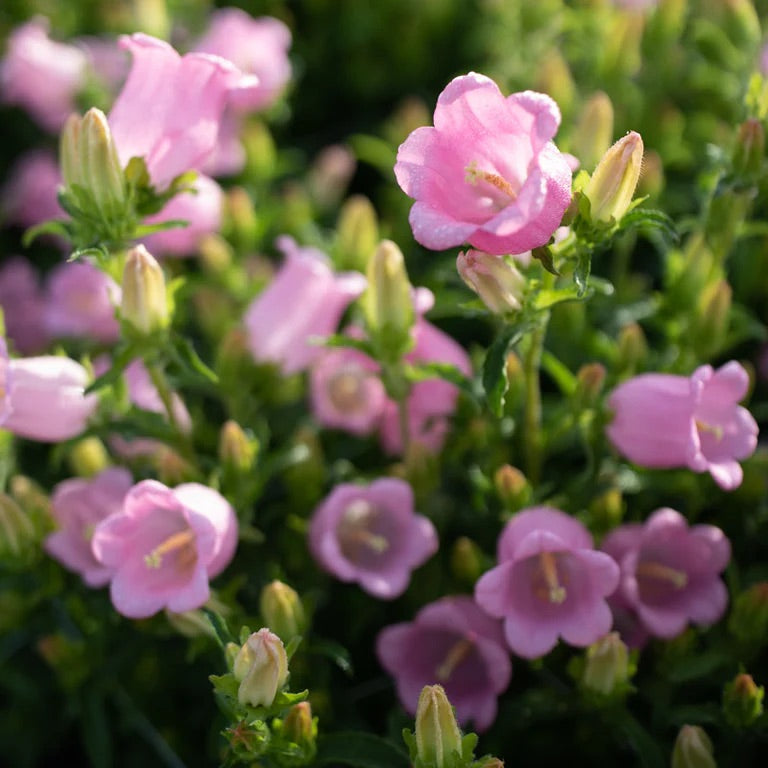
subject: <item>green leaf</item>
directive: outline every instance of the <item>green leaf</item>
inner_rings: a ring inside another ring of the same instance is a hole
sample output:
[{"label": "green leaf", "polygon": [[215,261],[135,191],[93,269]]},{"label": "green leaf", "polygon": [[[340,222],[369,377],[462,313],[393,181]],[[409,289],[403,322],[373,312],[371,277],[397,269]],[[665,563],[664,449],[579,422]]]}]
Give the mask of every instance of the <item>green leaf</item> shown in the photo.
[{"label": "green leaf", "polygon": [[369,733],[354,731],[330,734],[322,737],[318,740],[318,748],[315,764],[317,766],[341,764],[358,768],[409,768],[409,759],[406,753],[387,740]]},{"label": "green leaf", "polygon": [[85,390],[86,395],[112,385],[117,381],[131,361],[140,354],[141,350],[140,346],[136,343],[129,343],[117,350],[110,367],[105,373],[95,379]]},{"label": "green leaf", "polygon": [[371,357],[375,357],[375,351],[371,342],[367,339],[358,339],[342,334],[333,334],[327,337],[322,338],[321,345],[330,348],[345,348],[354,349],[363,353]]},{"label": "green leaf", "polygon": [[511,325],[505,327],[491,345],[487,352],[483,368],[482,381],[489,407],[492,413],[498,418],[502,417],[508,382],[506,374],[506,361],[509,351],[522,337],[524,329],[516,325]]},{"label": "green leaf", "polygon": [[383,140],[377,137],[363,134],[355,134],[348,139],[358,159],[370,164],[388,176],[391,174],[391,170],[395,163],[396,159],[396,152],[390,144]]},{"label": "green leaf", "polygon": [[568,301],[581,301],[589,298],[592,292],[581,292],[577,285],[573,284],[562,288],[543,289],[536,294],[533,304],[537,310],[546,309],[557,304]]},{"label": "green leaf", "polygon": [[423,362],[413,365],[408,363],[404,367],[405,376],[407,380],[414,383],[437,378],[446,380],[474,398],[475,394],[472,384],[472,380],[467,377],[454,365],[448,363],[432,361],[434,362]]},{"label": "green leaf", "polygon": [[636,208],[623,216],[619,224],[619,231],[636,230],[650,238],[657,237],[665,247],[669,247],[679,241],[679,235],[672,219],[662,211],[653,209]]},{"label": "green leaf", "polygon": [[546,271],[559,277],[560,273],[556,268],[554,264],[552,252],[548,246],[542,246],[532,250],[532,257],[539,260]]},{"label": "green leaf", "polygon": [[62,237],[69,241],[73,239],[72,227],[70,222],[54,219],[40,223],[27,229],[22,238],[22,245],[27,249],[34,240],[40,236],[48,234]]},{"label": "green leaf", "polygon": [[182,219],[172,219],[152,224],[142,224],[137,226],[133,231],[133,238],[140,238],[154,233],[171,229],[190,227],[190,221]]},{"label": "green leaf", "polygon": [[239,684],[232,673],[227,673],[220,676],[210,674],[209,679],[213,686],[215,692],[230,698],[237,700],[238,694]]},{"label": "green leaf", "polygon": [[203,606],[202,611],[210,623],[214,631],[216,637],[222,647],[226,646],[227,643],[234,642],[234,638],[231,633],[223,617],[217,612]]},{"label": "green leaf", "polygon": [[560,390],[564,395],[569,396],[575,392],[577,385],[577,378],[563,363],[547,350],[542,350],[541,367],[555,382]]},{"label": "green leaf", "polygon": [[194,373],[208,382],[213,384],[217,384],[219,380],[217,374],[206,364],[202,361],[191,342],[185,337],[178,335],[174,335],[172,347],[175,361],[187,372]]},{"label": "green leaf", "polygon": [[98,691],[88,691],[85,695],[83,703],[83,716],[81,721],[83,743],[91,768],[109,768],[113,765],[112,754],[112,744],[108,721],[106,716],[104,696]]},{"label": "green leaf", "polygon": [[577,264],[574,273],[574,279],[577,289],[577,295],[579,298],[584,297],[587,291],[589,282],[589,277],[591,270],[591,251],[587,249],[582,249],[579,254]]},{"label": "green leaf", "polygon": [[346,648],[340,644],[334,641],[325,639],[315,639],[309,648],[308,652],[327,657],[331,660],[348,676],[352,676],[353,671],[350,654]]}]

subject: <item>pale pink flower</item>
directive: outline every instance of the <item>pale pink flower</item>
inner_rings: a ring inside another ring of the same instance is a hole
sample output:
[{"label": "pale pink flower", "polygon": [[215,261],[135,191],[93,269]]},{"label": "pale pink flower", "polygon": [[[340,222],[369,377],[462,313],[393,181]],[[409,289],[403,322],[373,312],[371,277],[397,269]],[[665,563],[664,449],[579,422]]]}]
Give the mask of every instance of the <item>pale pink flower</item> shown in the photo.
[{"label": "pale pink flower", "polygon": [[[140,359],[136,359],[127,366],[124,372],[125,380],[127,385],[129,399],[136,406],[144,410],[160,414],[167,418],[167,412],[164,404],[144,364]],[[188,432],[192,430],[192,422],[191,417],[183,401],[176,393],[172,393],[171,402],[175,420],[183,431]]]},{"label": "pale pink flower", "polygon": [[241,81],[242,75],[228,60],[202,53],[191,53],[182,57],[167,43],[142,33],[120,37],[120,45],[132,54],[132,66],[126,82],[109,114],[109,123],[122,166],[126,165],[131,158],[137,156],[144,158],[154,187],[162,190],[178,175],[190,170],[199,169],[216,146],[219,124],[230,90]]},{"label": "pale pink flower", "polygon": [[257,81],[247,82],[230,93],[229,104],[239,111],[261,110],[271,105],[278,97],[290,79],[291,69],[288,53],[291,43],[291,32],[284,23],[272,17],[253,18],[243,10],[236,8],[223,8],[212,13],[209,29],[196,45],[194,50],[219,56],[228,59],[244,73],[256,76]]},{"label": "pale pink flower", "polygon": [[11,169],[2,193],[2,207],[4,217],[11,223],[24,227],[30,227],[51,219],[65,219],[65,213],[58,203],[57,191],[61,180],[58,164],[53,153],[46,150],[33,150],[21,156]]},{"label": "pale pink flower", "polygon": [[237,542],[237,521],[233,509],[219,493],[193,482],[172,490],[154,480],[146,480],[134,486],[126,495],[122,510],[103,521],[97,526],[92,539],[92,550],[95,556],[111,573],[110,592],[113,605],[118,612],[129,618],[146,618],[165,608],[176,613],[200,608],[210,597],[209,580],[218,574],[231,561]]},{"label": "pale pink flower", "polygon": [[192,186],[194,191],[184,192],[173,197],[159,213],[146,218],[143,223],[150,224],[173,220],[183,220],[188,222],[187,226],[165,230],[143,238],[144,245],[152,254],[162,256],[189,256],[195,254],[201,238],[205,235],[217,232],[220,228],[223,198],[221,187],[214,180],[199,174]]},{"label": "pale pink flower", "polygon": [[511,675],[511,663],[505,645],[501,622],[486,615],[469,596],[444,597],[422,608],[413,621],[385,627],[376,639],[376,653],[383,667],[395,678],[399,699],[406,711],[414,716],[422,688],[426,685],[439,684],[443,686],[451,703],[455,707],[457,720],[465,727],[472,720],[475,730],[482,731],[491,726],[496,716],[498,695],[507,688]]},{"label": "pale pink flower", "polygon": [[84,391],[89,382],[89,374],[82,365],[68,358],[55,356],[42,356],[10,360],[8,367],[10,382],[6,393],[9,399],[9,411],[3,427],[19,436],[43,442],[59,442],[76,436],[85,430],[87,421],[98,405],[97,395],[85,395]]},{"label": "pale pink flower", "polygon": [[287,376],[309,367],[321,353],[320,340],[335,331],[343,312],[351,301],[361,294],[365,286],[365,278],[357,272],[334,274],[325,255],[315,248],[298,246],[292,237],[281,236],[276,243],[286,256],[283,265],[267,288],[253,300],[244,317],[250,351],[257,361],[276,363]]},{"label": "pale pink flower", "polygon": [[114,37],[105,37],[86,36],[77,38],[73,41],[85,54],[88,61],[89,76],[94,77],[104,84],[111,93],[116,93],[124,82],[130,68],[130,57]]},{"label": "pale pink flower", "polygon": [[658,509],[642,526],[622,526],[611,534],[603,545],[608,551],[617,549],[615,538],[619,536],[621,578],[618,597],[636,613],[644,629],[653,636],[671,639],[683,632],[689,621],[702,625],[712,625],[724,615],[728,600],[728,592],[719,575],[727,567],[731,554],[730,542],[719,528],[709,525],[696,525],[689,528],[686,519],[673,509]]},{"label": "pale pink flower", "polygon": [[79,573],[88,586],[97,587],[107,585],[111,572],[94,557],[91,547],[91,541],[96,525],[110,515],[121,511],[124,498],[134,483],[130,474],[126,469],[113,467],[105,470],[92,479],[72,478],[56,485],[51,498],[51,514],[57,526],[57,530],[46,538],[44,546],[46,552],[70,570]]},{"label": "pale pink flower", "polygon": [[213,152],[209,155],[201,167],[201,171],[205,174],[212,177],[230,176],[238,174],[244,169],[247,158],[245,147],[241,141],[241,137],[243,118],[230,108],[226,108],[220,122],[218,140]]},{"label": "pale pink flower", "polygon": [[384,477],[367,486],[346,483],[337,485],[314,511],[308,530],[310,551],[321,567],[344,582],[356,582],[367,592],[380,599],[393,599],[404,592],[410,580],[411,571],[424,563],[438,548],[437,534],[431,522],[425,517],[414,513],[413,491],[406,481]]},{"label": "pale pink flower", "polygon": [[10,360],[6,342],[4,338],[0,335],[0,426],[1,428],[11,411],[11,406],[9,393],[12,383],[12,379],[10,369]]},{"label": "pale pink flower", "polygon": [[396,179],[404,192],[416,200],[411,210],[410,221],[415,239],[428,248],[440,250],[468,242],[477,249],[496,255],[521,253],[547,243],[559,225],[571,198],[571,170],[567,161],[552,142],[560,121],[560,112],[554,101],[544,94],[527,91],[503,97],[496,84],[484,75],[472,73],[453,79],[439,96],[434,115],[434,127],[420,127],[413,132],[399,148],[395,170]]},{"label": "pale pink flower", "polygon": [[615,415],[605,431],[615,448],[628,459],[642,466],[657,468],[687,467],[695,472],[708,471],[723,490],[733,490],[741,484],[743,473],[738,461],[750,457],[757,445],[758,426],[748,410],[737,404],[747,394],[749,379],[746,371],[737,361],[730,361],[715,371],[708,365],[701,366],[689,377],[654,373],[637,376],[619,385],[608,398],[608,405]]},{"label": "pale pink flower", "polygon": [[106,343],[116,342],[120,335],[120,327],[115,315],[115,307],[120,305],[121,289],[111,278],[86,260],[58,264],[48,276],[46,294],[45,321],[48,332],[52,338],[65,337],[83,337]]},{"label": "pale pink flower", "polygon": [[526,658],[538,658],[553,650],[560,636],[567,643],[580,647],[590,645],[611,629],[612,615],[605,598],[614,591],[619,581],[619,567],[611,557],[592,548],[592,537],[582,524],[562,511],[547,507],[533,507],[517,513],[505,527],[498,544],[498,565],[484,574],[475,585],[475,600],[490,615],[504,619],[505,638],[513,652]]},{"label": "pale pink flower", "polygon": [[46,19],[37,17],[14,30],[8,41],[7,53],[0,66],[0,93],[4,102],[22,106],[47,130],[54,133],[60,129],[68,116],[76,107],[75,99],[78,91],[83,86],[87,60],[85,54],[75,46],[54,42],[48,36],[48,24]]},{"label": "pale pink flower", "polygon": [[49,341],[44,318],[45,302],[36,271],[28,260],[18,255],[7,260],[0,268],[0,306],[3,310],[7,336],[12,342],[16,350],[24,354],[33,354],[42,350]]}]

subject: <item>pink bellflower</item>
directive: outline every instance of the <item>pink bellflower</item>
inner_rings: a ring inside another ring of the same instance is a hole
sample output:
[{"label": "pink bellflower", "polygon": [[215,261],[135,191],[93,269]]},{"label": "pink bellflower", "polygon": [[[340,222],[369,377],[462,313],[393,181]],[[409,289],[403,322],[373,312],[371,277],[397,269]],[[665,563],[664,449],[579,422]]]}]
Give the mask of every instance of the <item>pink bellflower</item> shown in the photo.
[{"label": "pink bellflower", "polygon": [[413,621],[385,627],[378,635],[376,643],[377,655],[382,665],[395,679],[399,698],[403,706],[411,715],[415,714],[420,692],[425,685],[442,684],[459,720],[463,726],[472,721],[476,730],[485,731],[495,720],[497,709],[497,698],[508,686],[511,676],[511,664],[504,640],[501,622],[486,615],[468,595],[443,598],[422,608]]},{"label": "pink bellflower", "polygon": [[58,202],[57,191],[61,181],[61,177],[57,161],[53,153],[47,150],[39,149],[24,153],[10,170],[8,180],[3,189],[2,196],[2,212],[9,222],[24,227],[30,227],[51,219],[64,219],[66,215]]},{"label": "pink bellflower", "polygon": [[714,624],[724,614],[728,600],[727,590],[719,575],[727,567],[731,553],[730,543],[719,528],[709,525],[696,525],[689,528],[686,519],[673,509],[663,508],[653,513],[642,526],[620,527],[607,538],[603,548],[617,550],[610,538],[623,535],[630,543],[620,542],[624,550],[620,561],[621,575],[618,597],[637,614],[644,629],[653,636],[669,639],[681,634],[689,622],[704,625]]},{"label": "pink bellflower", "polygon": [[111,515],[121,511],[124,498],[134,483],[130,474],[126,469],[113,467],[105,470],[91,479],[73,478],[59,483],[54,489],[51,499],[51,514],[57,526],[57,530],[46,538],[44,548],[48,554],[70,570],[80,574],[87,586],[100,587],[109,583],[111,572],[93,556],[91,541],[96,525]]},{"label": "pink bellflower", "polygon": [[361,294],[365,286],[365,278],[357,272],[334,273],[325,254],[312,247],[299,247],[291,236],[278,237],[277,245],[285,256],[285,261],[273,280],[251,303],[244,318],[250,352],[257,361],[275,363],[286,376],[307,369],[323,352],[317,341],[335,331],[343,313],[351,301]]},{"label": "pink bellflower", "polygon": [[232,559],[237,543],[237,520],[233,509],[223,497],[215,491],[197,483],[190,483],[170,489],[153,479],[136,484],[126,495],[122,510],[99,523],[93,534],[92,550],[97,560],[111,572],[110,593],[115,610],[129,618],[146,618],[165,608],[172,612],[184,612],[201,607],[210,597],[209,581],[221,572]]},{"label": "pink bellflower", "polygon": [[758,426],[748,410],[737,404],[747,393],[750,380],[746,371],[737,361],[730,361],[715,371],[709,364],[699,367],[690,377],[654,373],[637,376],[619,385],[609,396],[608,405],[615,415],[606,430],[611,442],[622,455],[639,465],[654,468],[687,467],[695,472],[708,471],[720,487],[731,491],[741,485],[743,474],[739,461],[750,456],[757,446]]},{"label": "pink bellflower", "polygon": [[16,255],[5,261],[0,268],[0,307],[3,311],[7,337],[19,353],[30,355],[41,351],[47,344],[49,339],[45,323],[45,301],[36,270],[26,258]]},{"label": "pink bellflower", "polygon": [[472,73],[453,79],[439,96],[434,115],[434,127],[421,127],[413,131],[399,149],[394,171],[399,185],[415,202],[409,215],[414,238],[428,249],[441,250],[469,242],[476,249],[496,255],[521,253],[547,243],[559,225],[571,198],[571,167],[552,141],[560,122],[559,108],[549,96],[529,91],[503,96],[495,82],[481,74]]},{"label": "pink bellflower", "polygon": [[619,580],[619,567],[609,555],[594,550],[591,536],[583,524],[562,511],[548,507],[533,507],[517,513],[504,528],[498,543],[498,565],[484,574],[476,584],[475,597],[480,607],[492,616],[504,619],[505,638],[512,651],[523,657],[533,659],[543,656],[555,647],[560,637],[569,644],[580,647],[589,646],[611,629],[612,615],[605,598],[615,590]]},{"label": "pink bellflower", "polygon": [[407,482],[393,478],[382,478],[367,486],[346,483],[336,486],[314,511],[309,527],[309,548],[319,565],[342,581],[358,583],[362,589],[380,599],[394,599],[404,592],[410,580],[411,571],[421,565],[438,550],[438,540],[434,525],[425,517],[414,513],[413,491]]}]

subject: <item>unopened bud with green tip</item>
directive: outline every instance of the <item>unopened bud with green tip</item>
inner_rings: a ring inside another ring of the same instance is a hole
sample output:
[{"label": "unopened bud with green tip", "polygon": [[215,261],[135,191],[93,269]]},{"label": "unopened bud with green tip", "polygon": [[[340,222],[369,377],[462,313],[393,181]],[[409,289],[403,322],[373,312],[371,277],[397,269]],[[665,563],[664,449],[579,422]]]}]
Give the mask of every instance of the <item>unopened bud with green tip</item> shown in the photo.
[{"label": "unopened bud with green tip", "polygon": [[224,467],[239,474],[250,472],[254,467],[259,448],[259,443],[257,439],[248,437],[238,423],[233,420],[228,420],[222,427],[219,437],[219,457]]},{"label": "unopened bud with green tip", "polygon": [[596,166],[610,146],[614,128],[614,112],[612,103],[609,96],[604,92],[598,91],[589,98],[582,108],[574,134],[572,150],[581,163],[582,167],[591,168]]},{"label": "unopened bud with green tip", "polygon": [[620,221],[630,206],[640,174],[644,148],[642,139],[639,133],[632,131],[611,146],[600,161],[584,190],[584,194],[590,202],[590,217],[593,222],[601,222]]},{"label": "unopened bud with green tip", "polygon": [[705,731],[700,726],[684,725],[679,733],[674,746],[672,755],[671,768],[717,768],[713,753],[713,745]]},{"label": "unopened bud with green tip", "polygon": [[526,477],[519,469],[508,464],[504,464],[496,470],[493,477],[494,487],[501,502],[507,510],[514,511],[526,505],[530,499],[531,493],[531,487]]},{"label": "unopened bud with green tip", "polygon": [[35,526],[29,517],[14,499],[3,493],[0,497],[0,557],[5,561],[21,558],[29,552],[36,538]]},{"label": "unopened bud with green tip", "polygon": [[355,270],[364,271],[379,241],[379,230],[376,212],[369,199],[361,195],[354,195],[347,199],[341,207],[337,223],[337,238],[336,242],[337,268],[347,270]]},{"label": "unopened bud with green tip", "polygon": [[368,264],[367,273],[368,287],[360,299],[369,335],[386,362],[397,362],[412,346],[411,329],[414,323],[414,313],[412,297],[412,288],[406,271],[403,254],[397,245],[389,240],[383,240],[376,249]]},{"label": "unopened bud with green tip", "polygon": [[260,609],[262,617],[267,626],[285,642],[303,633],[306,628],[306,615],[300,598],[297,592],[288,585],[278,580],[275,580],[263,588],[260,597]]},{"label": "unopened bud with green tip", "polygon": [[618,369],[623,373],[633,373],[646,360],[648,353],[648,344],[642,328],[638,323],[630,323],[621,329],[618,339],[617,362]]},{"label": "unopened bud with green tip", "polygon": [[741,673],[725,686],[723,694],[723,712],[728,723],[734,727],[739,728],[750,727],[763,713],[764,690],[763,686],[757,686],[750,674]]},{"label": "unopened bud with green tip", "polygon": [[170,319],[165,279],[162,268],[157,261],[146,249],[143,245],[138,245],[128,252],[123,272],[121,316],[134,330],[144,335],[149,335],[165,329],[169,325]]},{"label": "unopened bud with green tip", "polygon": [[462,279],[469,288],[476,293],[492,313],[505,314],[521,309],[526,282],[522,274],[502,256],[497,256],[471,249],[465,252],[460,252],[457,259],[457,269]]},{"label": "unopened bud with green tip", "polygon": [[235,680],[239,683],[238,694],[238,701],[243,705],[270,707],[288,679],[288,664],[286,652],[283,643],[278,636],[265,627],[251,634],[238,652],[233,663],[233,673]]},{"label": "unopened bud with green tip", "polygon": [[620,695],[626,691],[630,672],[629,667],[629,655],[627,647],[617,632],[611,632],[587,648],[583,672],[581,678],[581,685],[587,691],[607,697],[616,695]]},{"label": "unopened bud with green tip", "polygon": [[305,763],[311,763],[316,754],[317,724],[317,718],[313,718],[310,702],[304,701],[292,706],[282,722],[281,731],[283,737],[300,748]]},{"label": "unopened bud with green tip", "polygon": [[450,768],[459,764],[463,752],[462,737],[453,709],[442,686],[438,685],[430,685],[423,688],[418,701],[415,724],[415,740],[417,757],[422,768]]},{"label": "unopened bud with green tip", "polygon": [[603,388],[606,376],[606,367],[599,363],[589,363],[584,365],[578,370],[576,378],[577,382],[574,394],[574,400],[578,408],[590,408],[594,406]]}]

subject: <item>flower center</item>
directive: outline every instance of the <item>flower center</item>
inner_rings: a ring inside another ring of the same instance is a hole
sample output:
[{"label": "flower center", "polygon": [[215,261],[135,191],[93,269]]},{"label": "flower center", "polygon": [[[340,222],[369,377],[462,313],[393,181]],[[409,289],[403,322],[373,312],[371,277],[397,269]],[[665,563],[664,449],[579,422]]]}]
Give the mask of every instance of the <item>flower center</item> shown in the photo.
[{"label": "flower center", "polygon": [[536,596],[543,601],[558,605],[563,603],[567,597],[567,592],[561,581],[557,566],[557,558],[555,554],[551,552],[540,552],[539,557],[537,575],[540,581],[535,591]]},{"label": "flower center", "polygon": [[334,406],[340,411],[359,411],[365,404],[364,382],[362,372],[357,368],[348,368],[332,377],[328,389],[330,398]]},{"label": "flower center", "polygon": [[517,199],[517,193],[513,187],[508,181],[498,174],[478,169],[476,161],[472,161],[465,169],[465,182],[475,186],[480,182],[485,182],[504,194],[510,198],[510,202]]},{"label": "flower center", "polygon": [[442,662],[435,670],[436,677],[438,682],[443,683],[447,682],[453,672],[462,662],[472,650],[474,646],[473,642],[467,638],[462,638],[451,647]]},{"label": "flower center", "polygon": [[701,433],[709,434],[713,435],[716,441],[722,440],[724,433],[723,428],[719,426],[713,426],[697,419],[695,421],[697,430]]},{"label": "flower center", "polygon": [[342,551],[350,560],[357,561],[370,554],[381,555],[389,549],[390,543],[386,537],[372,530],[379,516],[379,512],[373,505],[363,500],[356,500],[347,507],[338,528],[338,534]]},{"label": "flower center", "polygon": [[148,554],[144,556],[144,561],[147,568],[153,570],[159,569],[162,564],[164,556],[175,553],[177,563],[180,568],[186,568],[192,566],[197,560],[197,551],[195,545],[196,538],[194,531],[189,527],[168,537]]},{"label": "flower center", "polygon": [[636,575],[644,578],[671,583],[675,589],[682,589],[688,584],[688,577],[686,573],[658,562],[652,561],[645,561],[638,564],[636,570]]}]

